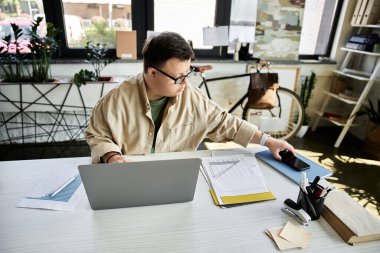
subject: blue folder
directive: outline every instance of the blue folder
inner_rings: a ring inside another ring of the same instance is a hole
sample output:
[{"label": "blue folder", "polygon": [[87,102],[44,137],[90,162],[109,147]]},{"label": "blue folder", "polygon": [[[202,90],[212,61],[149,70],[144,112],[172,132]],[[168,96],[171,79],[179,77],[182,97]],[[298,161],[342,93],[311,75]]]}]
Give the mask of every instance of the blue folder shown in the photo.
[{"label": "blue folder", "polygon": [[[294,169],[282,162],[275,159],[269,150],[267,150],[256,153],[256,157],[272,167],[274,169],[281,173],[298,185],[301,180],[301,174],[302,172],[294,170]],[[299,154],[295,156],[310,165],[310,168],[304,171],[307,175],[308,180],[311,181],[318,175],[321,179],[333,175],[332,171],[328,170],[316,163]]]}]

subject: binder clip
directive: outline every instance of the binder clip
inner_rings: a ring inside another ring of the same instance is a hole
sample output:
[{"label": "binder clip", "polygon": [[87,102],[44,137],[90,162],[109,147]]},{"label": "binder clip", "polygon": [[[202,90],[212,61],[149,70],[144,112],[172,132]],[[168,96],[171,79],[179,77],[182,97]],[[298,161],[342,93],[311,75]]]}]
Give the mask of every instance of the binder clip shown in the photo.
[{"label": "binder clip", "polygon": [[307,226],[311,220],[311,217],[298,205],[293,201],[290,199],[286,199],[284,202],[284,206],[280,209],[284,212],[288,214],[297,220],[301,225],[305,225]]}]

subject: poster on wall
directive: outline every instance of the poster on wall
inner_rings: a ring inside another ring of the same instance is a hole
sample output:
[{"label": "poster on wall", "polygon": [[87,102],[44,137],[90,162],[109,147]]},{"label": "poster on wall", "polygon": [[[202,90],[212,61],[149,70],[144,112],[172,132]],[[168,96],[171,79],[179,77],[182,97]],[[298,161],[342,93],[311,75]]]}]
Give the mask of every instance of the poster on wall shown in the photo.
[{"label": "poster on wall", "polygon": [[300,42],[303,14],[305,4],[305,0],[291,0],[287,1],[279,0],[258,0],[257,9],[256,32],[256,39],[253,48],[253,56],[258,58],[272,60],[297,60]]}]

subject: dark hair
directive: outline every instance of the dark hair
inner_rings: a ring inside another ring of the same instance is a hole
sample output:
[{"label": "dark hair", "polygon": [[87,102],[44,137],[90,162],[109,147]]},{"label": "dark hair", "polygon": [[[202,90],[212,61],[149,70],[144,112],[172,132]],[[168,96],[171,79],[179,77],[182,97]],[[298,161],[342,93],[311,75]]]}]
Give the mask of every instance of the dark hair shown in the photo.
[{"label": "dark hair", "polygon": [[161,67],[165,62],[171,58],[177,58],[181,60],[188,60],[194,58],[194,54],[192,49],[183,37],[176,33],[172,32],[163,32],[156,36],[147,39],[144,45],[142,52],[144,64],[144,72],[146,72],[148,67]]}]

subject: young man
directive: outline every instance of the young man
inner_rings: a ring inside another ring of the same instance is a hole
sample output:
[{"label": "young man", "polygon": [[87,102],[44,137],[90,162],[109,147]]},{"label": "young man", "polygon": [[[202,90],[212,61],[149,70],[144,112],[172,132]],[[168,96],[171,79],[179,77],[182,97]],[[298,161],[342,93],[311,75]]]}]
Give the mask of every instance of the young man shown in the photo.
[{"label": "young man", "polygon": [[165,32],[147,41],[143,49],[144,71],[121,84],[118,88],[114,89],[101,99],[94,109],[85,136],[87,141],[91,148],[93,163],[118,163],[129,162],[123,155],[131,154],[147,154],[153,152],[167,152],[195,150],[205,137],[215,141],[233,141],[243,146],[247,146],[250,142],[268,146],[275,158],[280,159],[279,151],[286,149],[294,153],[294,148],[287,142],[275,139],[257,129],[257,127],[230,114],[204,95],[202,91],[190,84],[188,78],[194,72],[190,64],[194,54],[187,42],[177,33]]}]

